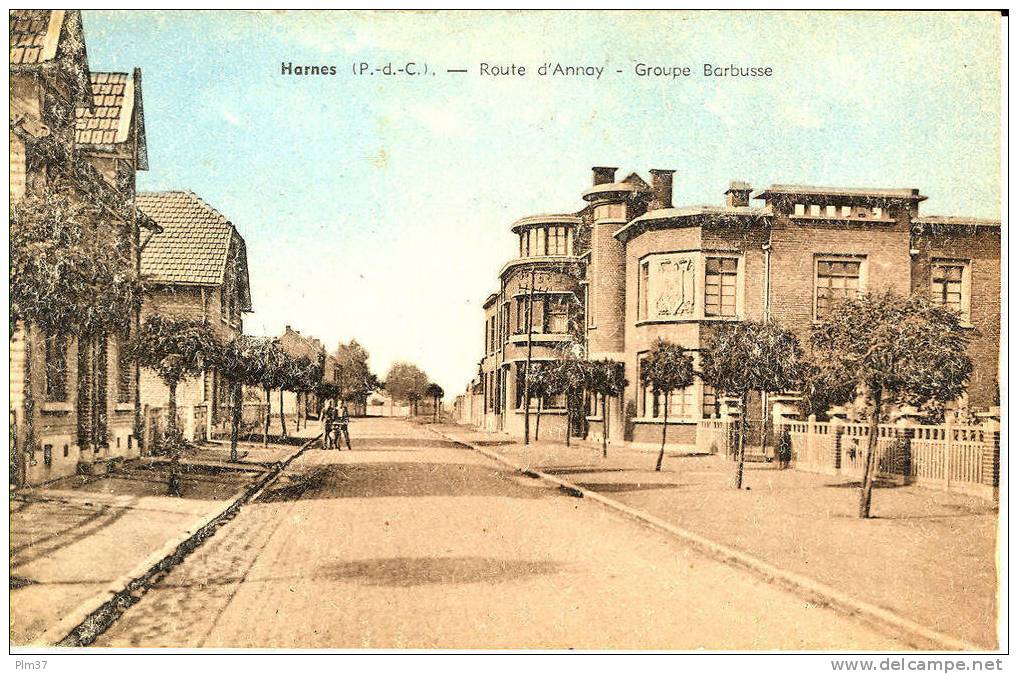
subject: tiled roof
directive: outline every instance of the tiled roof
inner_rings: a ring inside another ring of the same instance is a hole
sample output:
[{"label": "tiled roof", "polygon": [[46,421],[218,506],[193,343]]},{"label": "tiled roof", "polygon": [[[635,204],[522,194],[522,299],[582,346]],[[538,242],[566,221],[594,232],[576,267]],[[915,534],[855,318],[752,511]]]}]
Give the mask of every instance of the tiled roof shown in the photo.
[{"label": "tiled roof", "polygon": [[944,216],[931,215],[913,218],[913,224],[932,226],[938,225],[947,226],[993,227],[1000,227],[1002,221],[993,219],[969,217],[965,216]]},{"label": "tiled roof", "polygon": [[76,109],[76,142],[80,144],[107,145],[127,141],[134,104],[134,83],[128,73],[91,72],[90,76],[93,110],[79,105]]},{"label": "tiled roof", "polygon": [[234,230],[230,222],[220,213],[191,192],[172,191],[153,193],[138,193],[137,207],[163,228],[163,232],[152,237],[142,251],[141,270],[147,280],[164,283],[203,285],[217,285],[222,283],[229,249]]},{"label": "tiled roof", "polygon": [[10,64],[15,65],[27,65],[40,63],[53,59],[55,55],[64,16],[64,10],[32,10],[11,10],[9,15],[10,27]]}]

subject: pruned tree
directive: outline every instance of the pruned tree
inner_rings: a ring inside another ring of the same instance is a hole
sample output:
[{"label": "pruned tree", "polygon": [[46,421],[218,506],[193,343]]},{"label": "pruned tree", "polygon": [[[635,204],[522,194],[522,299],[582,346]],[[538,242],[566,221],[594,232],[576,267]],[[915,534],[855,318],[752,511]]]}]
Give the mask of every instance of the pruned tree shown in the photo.
[{"label": "pruned tree", "polygon": [[251,376],[251,383],[259,386],[263,389],[266,406],[263,427],[263,446],[267,446],[271,419],[271,392],[275,389],[285,385],[287,380],[288,372],[288,357],[275,339],[264,337],[250,337],[245,343],[245,355],[249,361],[248,365]]},{"label": "pruned tree", "polygon": [[425,395],[433,401],[433,417],[436,422],[440,419],[439,409],[440,401],[444,396],[444,391],[440,385],[432,382],[425,387]]},{"label": "pruned tree", "polygon": [[243,385],[261,385],[261,375],[259,355],[262,350],[262,338],[239,335],[219,349],[216,355],[216,365],[230,384],[231,398],[230,461],[238,461],[237,445],[240,428],[242,424],[243,404]]},{"label": "pruned tree", "polygon": [[321,365],[307,356],[300,356],[290,359],[287,375],[287,389],[295,393],[297,410],[295,421],[299,432],[304,398],[314,392],[321,381],[323,373]]},{"label": "pruned tree", "polygon": [[694,382],[693,359],[682,346],[658,338],[640,364],[640,377],[643,384],[651,389],[655,397],[662,396],[664,417],[662,426],[661,447],[654,470],[661,471],[665,451],[669,414],[669,409],[671,393],[689,386]]},{"label": "pruned tree", "polygon": [[587,362],[587,387],[590,392],[597,394],[600,398],[603,431],[602,436],[603,457],[607,458],[607,448],[609,433],[608,398],[621,396],[628,384],[624,374],[624,364],[608,359],[602,359]]},{"label": "pruned tree", "polygon": [[549,395],[563,394],[565,398],[566,420],[565,436],[566,446],[570,446],[575,411],[582,406],[582,397],[587,384],[588,372],[582,340],[576,339],[563,343],[557,348],[555,360],[549,363],[546,372],[546,382]]},{"label": "pruned tree", "polygon": [[870,517],[873,484],[877,466],[876,452],[880,423],[888,407],[895,404],[921,406],[932,401],[953,401],[963,394],[972,371],[972,363],[967,353],[968,335],[961,326],[959,314],[946,307],[934,304],[920,296],[901,297],[887,291],[881,294],[869,294],[841,303],[812,329],[811,344],[818,355],[817,362],[824,363],[852,383],[866,399],[869,407],[869,432],[858,511],[860,519]]},{"label": "pruned tree", "polygon": [[751,321],[718,324],[704,342],[700,352],[700,376],[704,383],[712,387],[720,394],[738,397],[741,405],[734,485],[736,489],[742,489],[748,424],[749,391],[763,391],[773,393],[794,389],[800,379],[801,346],[792,332],[776,324]]},{"label": "pruned tree", "polygon": [[142,366],[154,370],[169,389],[168,403],[167,436],[172,447],[178,445],[181,439],[177,423],[177,387],[185,377],[197,375],[217,358],[221,347],[207,322],[199,320],[176,318],[153,314],[144,321],[138,334],[131,339],[127,346],[128,354]]},{"label": "pruned tree", "polygon": [[549,366],[546,362],[533,362],[525,375],[528,379],[528,391],[531,398],[537,400],[534,440],[539,441],[540,427],[545,398],[553,394],[554,384]]}]

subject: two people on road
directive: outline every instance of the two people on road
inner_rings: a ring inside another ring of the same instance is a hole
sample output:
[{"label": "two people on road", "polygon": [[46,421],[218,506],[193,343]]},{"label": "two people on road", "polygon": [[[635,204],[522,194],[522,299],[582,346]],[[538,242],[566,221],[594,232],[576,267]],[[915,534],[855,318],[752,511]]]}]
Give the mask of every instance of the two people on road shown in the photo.
[{"label": "two people on road", "polygon": [[321,416],[323,424],[323,449],[341,449],[340,442],[344,440],[348,450],[352,450],[349,433],[349,412],[345,401],[341,400],[339,408],[334,407],[331,400],[326,403]]}]

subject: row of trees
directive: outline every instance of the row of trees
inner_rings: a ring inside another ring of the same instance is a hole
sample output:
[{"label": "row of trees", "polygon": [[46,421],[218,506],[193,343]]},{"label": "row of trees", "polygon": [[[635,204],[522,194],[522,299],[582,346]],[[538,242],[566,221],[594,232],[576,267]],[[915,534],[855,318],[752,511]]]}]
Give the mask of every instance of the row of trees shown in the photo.
[{"label": "row of trees", "polygon": [[[777,324],[748,321],[717,324],[707,335],[701,348],[696,351],[659,339],[640,364],[640,382],[663,400],[661,446],[654,469],[661,470],[667,440],[671,393],[692,385],[697,377],[721,397],[737,400],[741,411],[736,436],[734,487],[743,487],[749,397],[752,392],[799,392],[804,414],[824,416],[832,407],[858,401],[866,406],[870,429],[859,503],[859,517],[869,517],[877,462],[874,458],[881,423],[892,405],[942,405],[961,396],[973,368],[967,354],[968,336],[957,313],[918,296],[902,297],[886,292],[843,302],[812,328],[808,349],[804,349],[794,333]],[[603,455],[607,457],[609,398],[621,396],[628,384],[621,363],[608,360],[587,361],[578,342],[564,347],[553,362],[530,363],[525,376],[528,392],[538,400],[535,439],[539,437],[541,411],[544,397],[566,395],[566,442],[568,446],[573,426],[572,416],[590,394],[601,402]]]},{"label": "row of trees", "polygon": [[875,458],[879,425],[892,405],[920,405],[951,402],[962,395],[973,368],[967,353],[968,337],[956,312],[918,296],[903,298],[887,292],[843,302],[812,329],[807,353],[792,332],[776,324],[747,321],[719,325],[710,333],[699,352],[699,370],[695,369],[692,354],[682,347],[662,340],[655,344],[642,364],[641,380],[665,401],[661,448],[656,468],[660,470],[667,434],[669,393],[692,384],[696,376],[720,395],[739,399],[741,411],[737,437],[735,487],[742,488],[746,445],[748,397],[751,391],[776,392],[800,391],[806,414],[823,414],[832,407],[862,399],[867,406],[870,427],[858,511],[860,517],[869,518],[877,462]]},{"label": "row of trees", "polygon": [[180,433],[177,423],[177,386],[187,377],[196,375],[206,368],[216,368],[229,384],[232,409],[231,430],[231,460],[236,460],[238,435],[242,421],[243,385],[262,387],[265,393],[266,409],[263,421],[263,443],[267,444],[271,413],[271,392],[278,388],[280,392],[280,419],[283,437],[288,435],[282,401],[282,390],[308,394],[313,393],[324,397],[337,395],[336,386],[322,384],[322,363],[303,356],[293,357],[287,354],[274,339],[241,335],[227,342],[221,341],[205,321],[152,315],[148,318],[128,345],[128,356],[157,373],[169,389],[167,433],[171,446],[180,447]]}]

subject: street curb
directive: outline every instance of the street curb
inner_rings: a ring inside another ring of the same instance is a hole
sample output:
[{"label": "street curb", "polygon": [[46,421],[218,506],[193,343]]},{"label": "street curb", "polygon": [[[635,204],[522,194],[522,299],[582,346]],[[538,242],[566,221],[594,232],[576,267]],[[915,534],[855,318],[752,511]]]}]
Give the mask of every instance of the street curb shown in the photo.
[{"label": "street curb", "polygon": [[795,592],[811,603],[828,607],[872,625],[893,630],[895,635],[907,639],[911,646],[922,649],[932,646],[931,650],[992,652],[992,650],[940,632],[910,620],[884,608],[856,599],[836,589],[804,576],[780,569],[760,559],[677,526],[643,511],[632,508],[620,502],[538,470],[521,466],[505,456],[465,440],[457,439],[431,427],[432,431],[448,440],[470,448],[529,477],[537,478],[555,485],[569,495],[592,500],[609,509],[614,510],[653,528],[662,530],[684,541],[718,561],[748,570],[764,580],[777,583]]},{"label": "street curb", "polygon": [[71,611],[61,622],[75,626],[71,628],[57,624],[32,641],[60,647],[80,647],[90,645],[118,619],[122,613],[141,599],[152,583],[181,562],[195,549],[215,533],[218,527],[234,517],[243,505],[257,498],[297,458],[319,440],[320,435],[308,440],[295,452],[268,471],[259,479],[236,494],[222,511],[201,517],[193,525],[189,533],[167,543],[128,573],[111,582],[105,589]]}]

